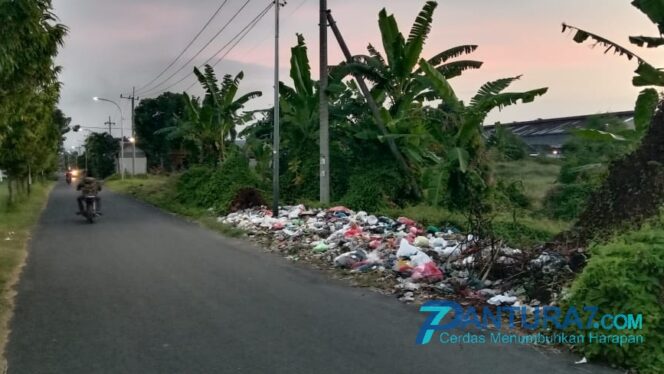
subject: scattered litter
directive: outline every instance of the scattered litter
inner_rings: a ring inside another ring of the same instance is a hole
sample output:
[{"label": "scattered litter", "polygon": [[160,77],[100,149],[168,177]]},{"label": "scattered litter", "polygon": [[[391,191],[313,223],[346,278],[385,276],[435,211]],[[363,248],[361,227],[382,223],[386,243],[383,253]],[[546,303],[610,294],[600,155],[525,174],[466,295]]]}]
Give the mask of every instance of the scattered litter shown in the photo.
[{"label": "scattered litter", "polygon": [[514,304],[517,300],[517,297],[513,296],[500,295],[496,295],[487,300],[487,303],[493,305],[501,305],[505,304],[510,305]]},{"label": "scattered litter", "polygon": [[584,364],[588,363],[588,361],[586,357],[583,357],[581,360],[575,361],[575,364]]},{"label": "scattered litter", "polygon": [[303,205],[282,206],[275,217],[267,207],[254,207],[240,210],[218,218],[219,221],[248,231],[248,236],[273,251],[281,253],[290,260],[310,262],[318,265],[346,269],[353,273],[370,273],[379,280],[371,284],[385,284],[384,289],[394,293],[404,302],[423,301],[434,298],[464,299],[496,305],[516,305],[530,307],[546,305],[565,295],[563,291],[534,293],[530,296],[523,285],[535,281],[545,289],[558,280],[558,276],[569,271],[569,259],[560,253],[539,249],[525,251],[481,238],[474,234],[464,233],[454,226],[422,226],[412,219],[405,217],[394,218],[372,215],[364,211],[356,212],[342,205],[327,209],[309,209]]}]

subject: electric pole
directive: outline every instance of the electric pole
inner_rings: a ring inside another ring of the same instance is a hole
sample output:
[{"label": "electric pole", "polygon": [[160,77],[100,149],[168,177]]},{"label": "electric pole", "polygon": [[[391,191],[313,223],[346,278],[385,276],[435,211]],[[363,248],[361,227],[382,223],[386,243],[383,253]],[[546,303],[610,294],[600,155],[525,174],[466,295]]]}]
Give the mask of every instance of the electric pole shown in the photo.
[{"label": "electric pole", "polygon": [[136,140],[135,135],[134,116],[135,100],[138,99],[135,95],[135,87],[132,87],[132,95],[128,96],[123,96],[121,93],[120,98],[125,99],[131,100],[131,137],[130,141],[132,144],[132,176],[135,176],[135,146]]},{"label": "electric pole", "polygon": [[320,0],[319,20],[320,42],[320,52],[319,109],[319,115],[320,127],[319,131],[320,139],[320,202],[323,204],[329,204],[330,194],[330,176],[329,137],[329,107],[327,94],[328,80],[327,41],[327,0]]},{"label": "electric pole", "polygon": [[115,123],[111,121],[111,117],[109,114],[109,118],[107,122],[104,122],[105,125],[108,125],[109,136],[110,134],[112,137],[111,126],[114,125],[115,125]]},{"label": "electric pole", "polygon": [[280,153],[279,149],[280,145],[279,116],[279,33],[279,9],[281,5],[280,0],[275,0],[275,38],[274,55],[275,59],[274,64],[274,116],[273,120],[274,126],[273,131],[273,153],[272,157],[273,169],[273,202],[272,207],[273,217],[277,219],[279,212],[279,173],[280,169],[279,164],[279,157]]}]

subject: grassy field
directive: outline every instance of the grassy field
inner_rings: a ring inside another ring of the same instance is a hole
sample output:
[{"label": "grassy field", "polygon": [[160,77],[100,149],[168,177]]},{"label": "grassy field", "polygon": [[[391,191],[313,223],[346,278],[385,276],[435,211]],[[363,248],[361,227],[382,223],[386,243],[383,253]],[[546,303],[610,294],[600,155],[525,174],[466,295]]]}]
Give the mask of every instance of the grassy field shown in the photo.
[{"label": "grassy field", "polygon": [[[512,245],[520,247],[528,247],[548,240],[570,226],[569,222],[548,219],[537,213],[541,210],[543,200],[547,193],[553,186],[558,176],[560,168],[560,162],[556,160],[545,160],[527,159],[516,161],[495,163],[496,178],[505,181],[522,181],[525,194],[533,203],[532,210],[518,213],[516,223],[510,213],[498,213],[494,221],[494,230],[498,236]],[[405,216],[426,225],[442,225],[449,224],[465,230],[469,218],[458,212],[451,212],[443,208],[419,204],[410,207],[384,210],[379,213],[394,217]]]},{"label": "grassy field", "polygon": [[535,209],[541,208],[543,199],[547,193],[553,186],[559,174],[560,168],[560,164],[554,160],[547,162],[542,162],[532,159],[527,159],[523,160],[506,162],[500,162],[496,163],[495,168],[496,177],[499,179],[512,181],[520,179],[523,183],[525,193],[532,201]]},{"label": "grassy field", "polygon": [[177,175],[170,176],[150,175],[145,177],[121,180],[117,179],[107,180],[103,185],[113,191],[130,195],[138,199],[149,203],[163,209],[194,220],[200,224],[206,227],[217,231],[228,236],[235,237],[241,236],[244,232],[231,226],[218,223],[215,215],[205,209],[188,206],[182,204],[177,201],[177,193],[176,189]]},{"label": "grassy field", "polygon": [[31,196],[20,200],[9,208],[7,201],[8,192],[6,183],[0,183],[0,289],[2,293],[0,297],[0,349],[4,349],[8,333],[8,324],[13,306],[13,287],[16,282],[27,253],[27,245],[32,229],[39,217],[51,188],[52,184],[35,184]]}]

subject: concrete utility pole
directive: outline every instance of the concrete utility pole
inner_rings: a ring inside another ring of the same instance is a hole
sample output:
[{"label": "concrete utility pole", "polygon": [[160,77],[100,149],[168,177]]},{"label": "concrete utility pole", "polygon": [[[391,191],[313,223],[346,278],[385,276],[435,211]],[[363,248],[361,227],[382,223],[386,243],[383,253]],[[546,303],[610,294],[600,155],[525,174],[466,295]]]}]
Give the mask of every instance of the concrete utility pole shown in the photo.
[{"label": "concrete utility pole", "polygon": [[273,153],[272,157],[273,169],[273,202],[272,210],[274,219],[278,217],[279,209],[279,170],[280,172],[279,161],[280,134],[279,127],[279,9],[281,5],[280,0],[275,0],[275,44],[274,55],[275,59],[274,64],[274,116],[273,120],[274,124],[273,135]]},{"label": "concrete utility pole", "polygon": [[108,129],[109,135],[111,135],[112,137],[111,126],[116,124],[115,123],[111,121],[111,117],[109,114],[109,118],[108,121],[103,124],[108,125]]},{"label": "concrete utility pole", "polygon": [[136,141],[135,134],[134,113],[135,105],[135,100],[140,98],[135,97],[135,87],[132,87],[132,95],[128,96],[123,96],[121,93],[120,98],[125,99],[131,100],[131,137],[130,141],[132,144],[132,176],[135,176],[135,145]]},{"label": "concrete utility pole", "polygon": [[116,106],[119,112],[120,116],[120,130],[121,134],[120,149],[120,156],[118,160],[119,171],[121,175],[121,179],[124,180],[125,178],[124,155],[124,150],[123,117],[122,109],[118,103],[112,100],[95,96],[93,99],[95,101],[103,101],[108,102]]},{"label": "concrete utility pole", "polygon": [[329,141],[329,109],[327,93],[328,81],[327,37],[327,0],[320,0],[319,21],[320,39],[319,100],[319,120],[320,127],[319,131],[320,139],[320,200],[321,204],[329,204],[330,196],[330,172]]}]

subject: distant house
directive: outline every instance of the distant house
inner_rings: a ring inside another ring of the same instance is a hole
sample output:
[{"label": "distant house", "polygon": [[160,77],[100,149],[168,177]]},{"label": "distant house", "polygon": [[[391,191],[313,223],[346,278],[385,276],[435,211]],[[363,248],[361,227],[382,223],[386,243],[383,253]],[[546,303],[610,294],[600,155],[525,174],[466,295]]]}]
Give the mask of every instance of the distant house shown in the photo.
[{"label": "distant house", "polygon": [[[134,169],[136,175],[145,174],[147,173],[147,160],[146,155],[144,151],[137,147],[135,149],[135,158],[131,157],[134,155],[133,150],[133,144],[129,142],[125,142],[124,146],[124,150],[123,154],[118,153],[119,161],[116,157],[116,169],[119,174],[122,170],[121,167],[124,167],[125,173],[127,175],[131,175]],[[132,165],[132,159],[134,163]]]},{"label": "distant house", "polygon": [[6,176],[2,170],[0,170],[0,182],[3,182],[6,177]]},{"label": "distant house", "polygon": [[[532,153],[544,155],[559,156],[562,146],[571,136],[573,130],[584,128],[592,118],[601,118],[607,120],[617,120],[626,123],[628,127],[634,127],[634,111],[622,111],[620,112],[605,113],[600,115],[596,114],[546,119],[540,119],[529,121],[500,124],[522,138],[530,148]],[[489,137],[495,130],[496,125],[484,125],[485,132]]]}]

